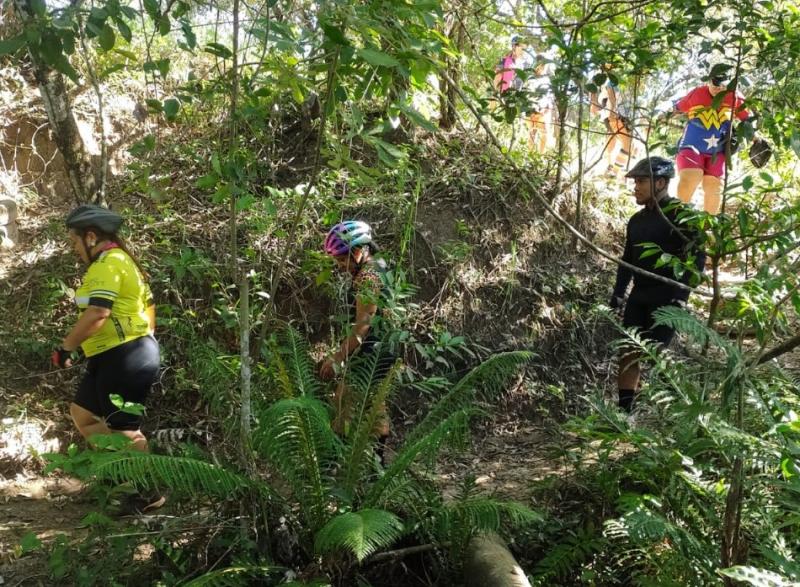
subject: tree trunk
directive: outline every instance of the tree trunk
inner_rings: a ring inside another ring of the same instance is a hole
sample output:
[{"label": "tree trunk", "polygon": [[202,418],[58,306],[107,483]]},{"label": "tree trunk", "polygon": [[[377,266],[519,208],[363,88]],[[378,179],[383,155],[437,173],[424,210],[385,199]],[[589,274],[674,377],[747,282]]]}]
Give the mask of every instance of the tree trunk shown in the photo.
[{"label": "tree trunk", "polygon": [[[99,178],[90,156],[86,149],[75,120],[63,75],[47,66],[34,51],[28,51],[31,59],[34,80],[42,97],[54,141],[64,160],[67,177],[75,199],[77,203],[96,202],[99,195]],[[15,6],[19,18],[26,23],[35,20],[35,14],[29,0],[16,0]]]},{"label": "tree trunk", "polygon": [[[440,76],[440,85],[439,102],[440,108],[439,127],[445,130],[451,129],[456,124],[456,89],[446,82],[444,78]],[[464,27],[456,8],[447,21],[445,33],[453,42],[456,49],[461,52],[464,42]],[[459,63],[457,59],[450,56],[444,56],[445,66],[451,79],[457,83],[459,78]]]}]

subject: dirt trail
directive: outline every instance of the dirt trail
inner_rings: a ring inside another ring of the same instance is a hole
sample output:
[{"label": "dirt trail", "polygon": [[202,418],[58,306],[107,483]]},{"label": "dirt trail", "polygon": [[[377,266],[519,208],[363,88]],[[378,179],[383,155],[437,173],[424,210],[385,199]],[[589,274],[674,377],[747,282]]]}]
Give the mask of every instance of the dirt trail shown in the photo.
[{"label": "dirt trail", "polygon": [[467,476],[473,476],[479,492],[501,499],[514,500],[530,506],[533,482],[563,470],[564,465],[553,454],[553,440],[544,428],[525,424],[515,424],[493,429],[487,436],[473,439],[471,449],[460,455],[450,456],[441,463],[437,472],[437,481],[448,497],[455,496]]},{"label": "dirt trail", "polygon": [[43,478],[39,476],[19,474],[12,480],[0,480],[0,585],[6,586],[29,585],[49,585],[53,583],[48,577],[46,556],[40,552],[21,555],[19,548],[20,540],[31,531],[47,546],[58,534],[66,534],[71,541],[78,537],[81,520],[94,509],[92,503],[79,499],[78,495],[83,489],[83,485],[75,480],[54,478]]}]

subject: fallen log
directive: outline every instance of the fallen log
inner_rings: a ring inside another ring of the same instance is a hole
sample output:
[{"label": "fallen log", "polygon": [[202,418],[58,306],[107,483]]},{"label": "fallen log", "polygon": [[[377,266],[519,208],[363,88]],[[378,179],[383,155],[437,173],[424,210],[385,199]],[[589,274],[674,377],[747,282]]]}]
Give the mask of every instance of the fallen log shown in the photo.
[{"label": "fallen log", "polygon": [[464,567],[464,581],[465,587],[531,587],[526,575],[506,546],[503,540],[496,533],[484,533],[472,539],[467,549]]}]

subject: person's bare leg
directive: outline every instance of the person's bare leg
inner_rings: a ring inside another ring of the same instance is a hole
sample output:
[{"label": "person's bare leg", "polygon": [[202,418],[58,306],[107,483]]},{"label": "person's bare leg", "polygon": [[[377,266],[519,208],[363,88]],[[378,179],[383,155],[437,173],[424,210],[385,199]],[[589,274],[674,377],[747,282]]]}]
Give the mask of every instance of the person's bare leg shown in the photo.
[{"label": "person's bare leg", "polygon": [[70,403],[70,414],[78,430],[84,439],[88,440],[92,436],[98,434],[110,434],[111,431],[103,420],[88,410],[74,403]]},{"label": "person's bare leg", "polygon": [[620,147],[616,155],[615,163],[618,169],[622,172],[627,168],[632,159],[632,136],[626,131],[628,130],[622,124],[620,131],[617,136]]},{"label": "person's bare leg", "polygon": [[552,109],[548,108],[542,111],[541,153],[543,153],[548,149],[554,147],[554,113]]},{"label": "person's bare leg", "polygon": [[703,180],[703,170],[695,168],[687,168],[679,171],[679,180],[677,188],[677,194],[680,200],[687,204],[691,202],[694,192]]},{"label": "person's bare leg", "polygon": [[117,432],[129,438],[132,442],[131,448],[138,451],[145,452],[149,452],[148,440],[140,430],[130,431],[132,430],[112,430],[112,432]]},{"label": "person's bare leg", "polygon": [[704,209],[708,214],[716,215],[720,212],[721,204],[722,180],[721,178],[709,175],[704,175],[702,179],[704,198]]},{"label": "person's bare leg", "polygon": [[537,140],[539,132],[538,121],[539,117],[539,113],[531,113],[527,119],[526,118],[526,122],[528,129],[528,140],[529,148],[532,150],[536,148]]},{"label": "person's bare leg", "polygon": [[631,412],[635,399],[640,377],[640,371],[639,354],[636,352],[630,352],[621,357],[619,364],[618,381],[618,404],[620,408],[626,412]]},{"label": "person's bare leg", "polygon": [[618,375],[617,380],[619,389],[628,389],[637,390],[640,377],[640,366],[638,353],[633,352],[625,355],[620,359]]}]

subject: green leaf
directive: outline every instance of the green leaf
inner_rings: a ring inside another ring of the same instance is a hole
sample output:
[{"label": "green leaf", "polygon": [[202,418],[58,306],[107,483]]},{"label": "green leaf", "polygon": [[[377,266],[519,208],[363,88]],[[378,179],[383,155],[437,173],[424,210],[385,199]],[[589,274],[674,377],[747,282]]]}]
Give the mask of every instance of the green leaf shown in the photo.
[{"label": "green leaf", "polygon": [[119,394],[109,394],[109,398],[112,404],[120,411],[129,414],[140,416],[145,412],[145,407],[141,404],[134,402],[125,401]]},{"label": "green leaf", "polygon": [[138,58],[136,54],[131,51],[124,49],[116,48],[112,51],[132,61],[136,61]]},{"label": "green leaf", "polygon": [[158,29],[161,36],[165,36],[170,33],[171,29],[171,25],[169,17],[167,14],[163,14],[158,20]]},{"label": "green leaf", "polygon": [[146,12],[154,22],[158,21],[160,17],[160,3],[156,0],[144,0],[144,7]]},{"label": "green leaf", "polygon": [[105,69],[97,76],[101,79],[105,79],[110,75],[117,72],[125,69],[125,64],[121,63],[117,63]]},{"label": "green leaf", "polygon": [[225,46],[218,43],[210,43],[205,46],[204,51],[221,58],[226,59],[232,57],[232,51]]},{"label": "green leaf", "polygon": [[129,6],[121,6],[120,11],[127,19],[132,20],[138,17],[139,13],[137,10]]},{"label": "green leaf", "polygon": [[744,582],[757,587],[789,587],[796,584],[780,574],[770,571],[749,566],[740,565],[720,570],[720,574],[738,581]]},{"label": "green leaf", "polygon": [[419,111],[408,105],[404,105],[399,108],[408,118],[412,122],[416,125],[430,132],[437,132],[437,127],[420,113]]},{"label": "green leaf", "polygon": [[40,54],[46,63],[52,66],[61,58],[63,57],[62,50],[62,45],[60,37],[52,33],[52,31],[46,31],[43,37],[40,47]]},{"label": "green leaf", "polygon": [[236,211],[239,212],[248,209],[255,203],[256,199],[254,195],[250,193],[246,193],[238,198],[237,198],[235,206]]},{"label": "green leaf", "polygon": [[103,23],[107,19],[109,15],[107,11],[103,8],[97,7],[93,7],[90,11],[89,18],[96,21]]},{"label": "green leaf", "polygon": [[790,145],[792,149],[799,158],[800,156],[800,131],[797,129],[793,129],[790,140]]},{"label": "green leaf", "polygon": [[42,544],[41,540],[32,532],[28,532],[21,538],[20,542],[20,546],[23,554],[28,553],[41,548]]},{"label": "green leaf", "polygon": [[100,34],[98,36],[98,41],[101,47],[105,51],[109,51],[114,48],[115,40],[115,34],[113,30],[107,22],[101,30]]},{"label": "green leaf", "polygon": [[160,74],[162,78],[166,78],[168,73],[170,69],[170,59],[161,59],[156,61],[156,65]]},{"label": "green leaf", "polygon": [[181,22],[181,29],[186,40],[186,44],[190,49],[194,49],[196,46],[196,36],[193,30],[191,25],[186,19]]},{"label": "green leaf", "polygon": [[0,55],[12,54],[15,53],[26,44],[26,39],[24,33],[12,38],[4,40],[0,40]]},{"label": "green leaf", "polygon": [[163,106],[160,100],[154,99],[147,99],[146,102],[149,111],[154,114],[160,114],[163,110]]},{"label": "green leaf", "polygon": [[332,25],[324,21],[320,21],[320,25],[324,32],[326,37],[334,43],[341,45],[348,45],[350,44],[341,28]]},{"label": "green leaf", "polygon": [[75,27],[75,23],[68,15],[61,15],[53,19],[52,23],[54,28],[62,30],[71,30]]},{"label": "green leaf", "polygon": [[118,17],[114,17],[114,21],[120,34],[126,42],[130,43],[132,39],[132,32],[130,28],[124,20]]},{"label": "green leaf", "polygon": [[128,150],[131,155],[138,157],[142,156],[154,149],[156,143],[154,135],[150,134],[130,146]]},{"label": "green leaf", "polygon": [[201,189],[208,189],[216,186],[219,179],[218,175],[214,174],[209,174],[202,176],[195,181],[195,186]]},{"label": "green leaf", "polygon": [[47,9],[46,5],[45,0],[30,0],[29,5],[34,14],[40,17],[46,16]]},{"label": "green leaf", "polygon": [[142,67],[145,72],[151,72],[158,71],[161,77],[165,78],[169,72],[170,66],[170,59],[164,59],[153,61],[148,61],[144,63]]},{"label": "green leaf", "polygon": [[163,109],[165,116],[167,120],[172,121],[176,119],[181,106],[179,100],[173,98],[169,98],[164,101],[163,105]]},{"label": "green leaf", "polygon": [[62,55],[53,65],[56,70],[65,75],[74,82],[78,84],[79,78],[78,73],[71,65],[65,56]]},{"label": "green leaf", "polygon": [[372,49],[359,49],[357,52],[360,57],[371,65],[387,67],[396,67],[400,66],[400,62],[393,57],[380,51]]},{"label": "green leaf", "polygon": [[315,538],[315,550],[321,554],[340,549],[348,550],[356,557],[358,561],[362,561],[376,550],[389,546],[401,536],[403,528],[402,521],[394,514],[385,510],[373,509],[366,509],[361,511],[342,514],[331,519],[317,534]]}]

